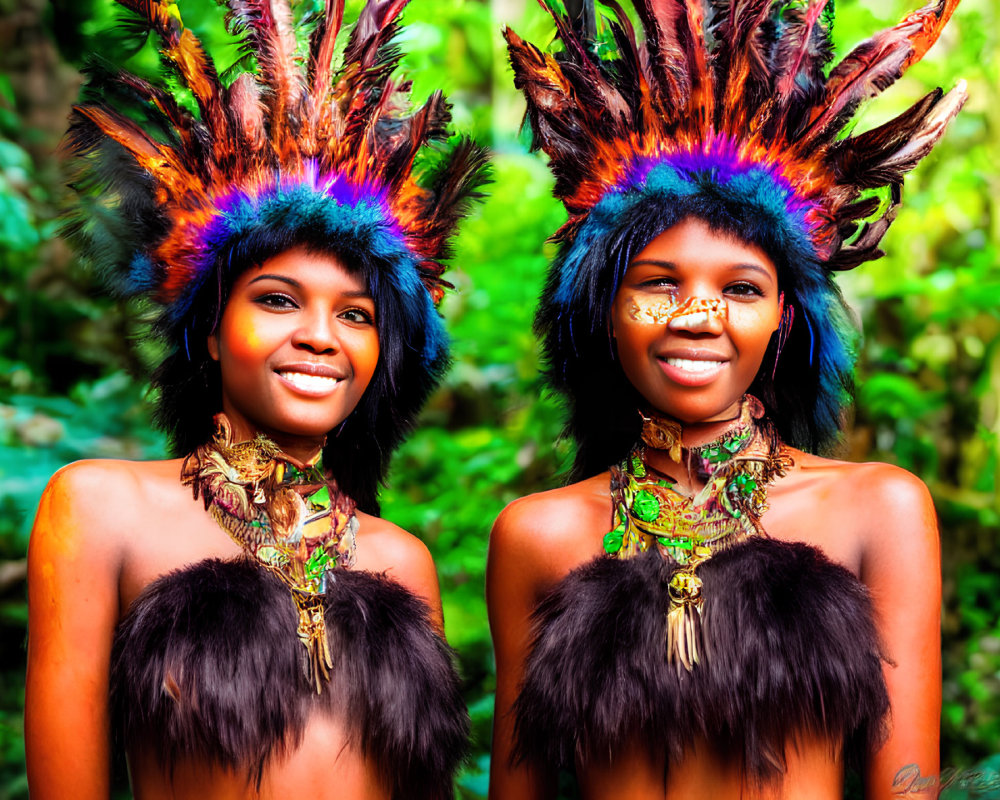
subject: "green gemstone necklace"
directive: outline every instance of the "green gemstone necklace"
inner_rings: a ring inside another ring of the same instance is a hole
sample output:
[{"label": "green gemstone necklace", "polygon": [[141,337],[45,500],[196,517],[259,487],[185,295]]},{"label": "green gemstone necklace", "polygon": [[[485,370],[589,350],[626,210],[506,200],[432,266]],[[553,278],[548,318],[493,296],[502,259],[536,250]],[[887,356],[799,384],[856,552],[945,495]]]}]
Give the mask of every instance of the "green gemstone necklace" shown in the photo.
[{"label": "green gemstone necklace", "polygon": [[[730,427],[711,443],[691,448],[682,446],[682,427],[677,421],[655,414],[643,415],[642,437],[622,464],[611,467],[611,491],[617,526],[604,537],[604,549],[609,556],[625,559],[656,547],[662,556],[678,565],[668,585],[671,606],[667,616],[667,648],[669,660],[690,669],[698,662],[703,584],[696,573],[698,566],[720,551],[752,535],[766,535],[759,521],[767,509],[767,486],[783,474],[792,463],[773,426],[764,416],[763,404],[749,394],[743,398],[739,414]],[[692,476],[705,484],[693,497],[679,492],[675,480],[652,469],[646,462],[647,449],[664,450],[675,463],[685,464]]]},{"label": "green gemstone necklace", "polygon": [[299,462],[281,451],[274,442],[261,434],[252,440],[233,443],[232,427],[224,414],[218,414],[215,438],[186,457],[182,465],[181,482],[192,487],[195,499],[201,496],[208,511],[220,526],[258,562],[281,579],[290,591],[299,615],[297,634],[306,651],[305,673],[319,694],[332,666],[324,614],[324,594],[333,569],[353,566],[358,524],[353,500],[339,491],[334,480],[325,474],[320,456],[310,463]]}]

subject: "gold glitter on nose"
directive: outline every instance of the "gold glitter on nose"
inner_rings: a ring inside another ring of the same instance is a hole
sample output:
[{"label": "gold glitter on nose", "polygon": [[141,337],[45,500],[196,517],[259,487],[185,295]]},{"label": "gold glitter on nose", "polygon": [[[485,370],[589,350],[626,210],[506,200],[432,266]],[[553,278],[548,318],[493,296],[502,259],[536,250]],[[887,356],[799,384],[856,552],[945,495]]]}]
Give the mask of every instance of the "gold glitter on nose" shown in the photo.
[{"label": "gold glitter on nose", "polygon": [[652,324],[656,325],[673,324],[697,325],[706,324],[713,318],[723,321],[728,319],[728,305],[724,299],[692,297],[680,302],[670,299],[658,298],[654,299],[641,296],[631,298],[628,310],[630,319],[643,324]]}]

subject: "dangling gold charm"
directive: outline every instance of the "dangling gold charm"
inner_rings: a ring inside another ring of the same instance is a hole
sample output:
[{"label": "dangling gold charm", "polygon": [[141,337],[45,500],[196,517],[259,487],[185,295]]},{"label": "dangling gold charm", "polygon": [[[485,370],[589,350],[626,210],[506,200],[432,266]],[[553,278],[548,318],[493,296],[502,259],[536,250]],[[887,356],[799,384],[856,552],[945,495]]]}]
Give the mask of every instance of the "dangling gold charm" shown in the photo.
[{"label": "dangling gold charm", "polygon": [[318,694],[322,692],[322,685],[329,680],[329,671],[333,665],[329,648],[322,596],[305,594],[296,590],[293,594],[299,611],[299,622],[297,628],[298,637],[306,649],[306,674]]},{"label": "dangling gold charm", "polygon": [[[755,397],[745,395],[737,418],[721,422],[726,428],[710,443],[688,448],[683,447],[681,424],[652,410],[642,411],[642,438],[620,464],[610,467],[610,486],[616,525],[603,539],[604,551],[612,558],[632,558],[654,547],[673,570],[667,585],[666,634],[668,661],[690,671],[694,665],[710,657],[702,615],[703,591],[697,568],[717,553],[751,536],[766,535],[760,520],[766,510],[767,488],[777,477],[784,475],[791,461],[771,423],[766,420],[764,407]],[[692,495],[680,492],[674,479],[649,467],[644,458],[653,448],[666,453],[677,463],[683,463],[695,481],[703,481],[703,487]]]},{"label": "dangling gold charm", "polygon": [[668,592],[671,602],[671,608],[667,615],[667,656],[670,663],[678,662],[689,672],[699,661],[698,641],[700,636],[702,580],[693,572],[693,568],[675,572],[668,584]]}]

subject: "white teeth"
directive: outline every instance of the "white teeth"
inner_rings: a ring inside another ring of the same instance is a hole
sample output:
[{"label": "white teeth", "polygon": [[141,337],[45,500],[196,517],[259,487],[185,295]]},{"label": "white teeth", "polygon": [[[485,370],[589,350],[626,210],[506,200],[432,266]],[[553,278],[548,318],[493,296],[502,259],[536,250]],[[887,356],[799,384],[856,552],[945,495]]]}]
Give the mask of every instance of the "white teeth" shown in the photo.
[{"label": "white teeth", "polygon": [[340,379],[330,377],[314,375],[296,372],[283,371],[278,373],[288,381],[298,388],[309,391],[323,391],[333,389]]},{"label": "white teeth", "polygon": [[666,358],[666,363],[673,367],[687,372],[700,373],[708,372],[716,369],[721,366],[722,362],[711,360],[694,360],[679,358]]}]

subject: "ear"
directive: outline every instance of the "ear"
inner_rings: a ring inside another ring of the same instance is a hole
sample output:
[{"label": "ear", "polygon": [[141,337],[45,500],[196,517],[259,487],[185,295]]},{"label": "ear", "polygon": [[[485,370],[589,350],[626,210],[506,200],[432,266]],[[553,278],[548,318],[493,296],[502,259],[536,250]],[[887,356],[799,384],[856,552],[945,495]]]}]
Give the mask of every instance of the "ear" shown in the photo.
[{"label": "ear", "polygon": [[220,356],[219,353],[219,348],[218,337],[216,333],[213,333],[208,336],[206,340],[206,348],[212,360],[219,361]]}]

